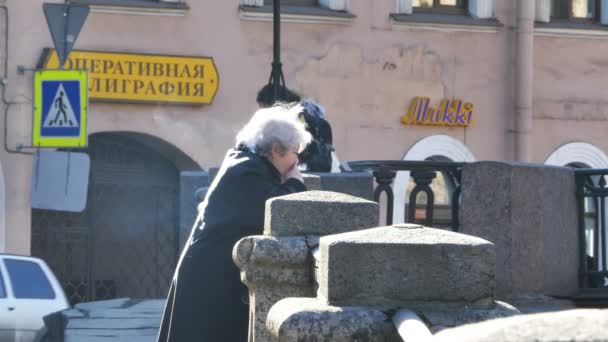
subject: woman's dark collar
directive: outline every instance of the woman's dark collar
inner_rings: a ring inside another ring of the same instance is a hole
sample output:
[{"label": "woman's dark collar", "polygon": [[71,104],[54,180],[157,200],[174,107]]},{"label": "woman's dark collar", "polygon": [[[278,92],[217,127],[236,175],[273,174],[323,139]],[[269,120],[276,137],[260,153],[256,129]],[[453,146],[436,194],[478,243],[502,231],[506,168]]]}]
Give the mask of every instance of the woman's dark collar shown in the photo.
[{"label": "woman's dark collar", "polygon": [[265,157],[253,152],[250,148],[243,144],[239,144],[235,149],[250,155],[251,157],[260,159],[268,168],[273,176],[281,180],[281,176],[279,172],[276,168],[272,163],[272,162]]},{"label": "woman's dark collar", "polygon": [[235,150],[246,152],[253,153],[245,144],[240,144],[235,147]]}]

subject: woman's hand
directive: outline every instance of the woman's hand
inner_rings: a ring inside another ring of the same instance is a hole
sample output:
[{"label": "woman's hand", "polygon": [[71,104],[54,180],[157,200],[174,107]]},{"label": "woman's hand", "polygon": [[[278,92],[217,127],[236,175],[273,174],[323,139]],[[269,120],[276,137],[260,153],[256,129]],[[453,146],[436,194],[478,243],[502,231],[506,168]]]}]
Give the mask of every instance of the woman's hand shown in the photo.
[{"label": "woman's hand", "polygon": [[298,167],[298,165],[296,162],[286,174],[285,177],[284,181],[290,178],[294,178],[299,180],[299,181],[303,182],[303,177]]}]

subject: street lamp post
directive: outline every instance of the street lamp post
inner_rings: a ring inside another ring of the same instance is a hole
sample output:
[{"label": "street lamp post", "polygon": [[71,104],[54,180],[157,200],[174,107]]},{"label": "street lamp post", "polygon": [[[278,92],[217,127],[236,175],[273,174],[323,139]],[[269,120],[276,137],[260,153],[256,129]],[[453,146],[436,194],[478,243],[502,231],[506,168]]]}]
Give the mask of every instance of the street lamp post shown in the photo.
[{"label": "street lamp post", "polygon": [[262,107],[272,106],[275,102],[292,102],[300,100],[300,96],[288,89],[285,85],[284,77],[282,71],[282,64],[280,60],[280,0],[273,0],[273,59],[269,83],[258,92],[257,101]]},{"label": "street lamp post", "polygon": [[280,61],[280,0],[273,0],[273,59],[271,75],[272,75],[273,87],[273,97],[278,100],[279,96],[280,82],[282,74],[282,65]]}]

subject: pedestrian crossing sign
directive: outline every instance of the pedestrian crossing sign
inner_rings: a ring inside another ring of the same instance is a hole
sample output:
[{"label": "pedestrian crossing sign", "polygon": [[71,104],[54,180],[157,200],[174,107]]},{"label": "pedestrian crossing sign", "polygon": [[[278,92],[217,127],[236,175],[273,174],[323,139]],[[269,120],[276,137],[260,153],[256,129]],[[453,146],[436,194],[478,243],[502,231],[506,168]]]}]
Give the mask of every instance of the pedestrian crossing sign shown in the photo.
[{"label": "pedestrian crossing sign", "polygon": [[33,138],[33,146],[40,147],[87,147],[87,119],[88,97],[88,74],[86,70],[37,70],[34,77],[34,99]]}]

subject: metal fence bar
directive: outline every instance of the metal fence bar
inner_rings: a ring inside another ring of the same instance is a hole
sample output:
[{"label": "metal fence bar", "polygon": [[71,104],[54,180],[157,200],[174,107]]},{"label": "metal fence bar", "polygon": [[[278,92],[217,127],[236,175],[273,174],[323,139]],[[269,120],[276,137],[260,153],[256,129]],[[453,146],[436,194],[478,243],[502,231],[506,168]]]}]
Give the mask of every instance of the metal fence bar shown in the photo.
[{"label": "metal fence bar", "polygon": [[587,258],[586,248],[585,215],[585,181],[587,177],[584,175],[576,173],[575,175],[578,210],[579,245],[579,288],[583,288],[587,287],[588,281]]},{"label": "metal fence bar", "polygon": [[374,192],[374,200],[379,203],[380,201],[381,192],[385,192],[387,197],[387,203],[386,224],[391,226],[393,217],[394,195],[391,185],[393,180],[397,173],[387,168],[382,167],[373,171],[374,178],[378,184]]},{"label": "metal fence bar", "polygon": [[[606,178],[608,175],[608,169],[577,169],[575,172],[576,186],[577,188],[576,193],[578,206],[579,234],[579,251],[580,255],[579,274],[579,288],[586,293],[590,291],[597,293],[605,293],[608,288],[607,245],[606,247],[607,235],[607,231],[606,221],[607,217],[606,208],[608,193]],[[593,243],[587,240],[587,221],[590,214],[595,221],[592,228]],[[587,213],[585,206],[586,200],[591,200],[596,209]],[[588,253],[588,248],[592,250]]]},{"label": "metal fence bar", "polygon": [[425,211],[425,225],[431,226],[433,221],[434,195],[433,190],[429,187],[436,175],[435,172],[427,171],[412,171],[411,174],[416,185],[412,190],[409,199],[408,222],[413,223],[415,220],[415,214],[417,201],[417,197],[420,192],[424,192],[427,197]]},{"label": "metal fence bar", "polygon": [[354,161],[348,162],[349,167],[356,172],[372,172],[377,184],[374,194],[375,201],[379,202],[381,193],[385,192],[387,196],[386,221],[388,225],[392,224],[393,220],[394,199],[393,182],[398,171],[410,171],[413,179],[416,185],[412,191],[410,197],[408,204],[408,215],[404,220],[408,222],[414,222],[417,200],[417,196],[420,192],[424,192],[427,196],[427,200],[425,208],[425,225],[433,226],[435,195],[430,185],[436,176],[436,172],[443,172],[455,185],[455,190],[451,197],[451,219],[450,226],[452,230],[459,231],[459,197],[461,193],[461,170],[465,163],[434,161],[370,160],[367,161]]},{"label": "metal fence bar", "polygon": [[[606,220],[606,211],[605,204],[606,204],[604,195],[600,199],[600,206],[599,210],[600,214],[600,220],[599,224],[600,228],[599,241],[601,242],[600,246],[602,247],[600,252],[602,257],[601,269],[606,271],[606,224],[605,226]],[[603,177],[601,177],[600,186],[605,187],[605,182]]]},{"label": "metal fence bar", "polygon": [[454,191],[452,195],[452,218],[451,227],[454,232],[458,232],[460,227],[459,217],[460,201],[461,189],[461,185],[459,184]]}]

